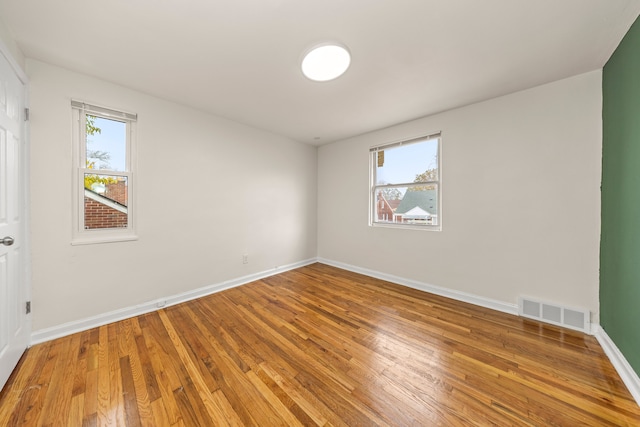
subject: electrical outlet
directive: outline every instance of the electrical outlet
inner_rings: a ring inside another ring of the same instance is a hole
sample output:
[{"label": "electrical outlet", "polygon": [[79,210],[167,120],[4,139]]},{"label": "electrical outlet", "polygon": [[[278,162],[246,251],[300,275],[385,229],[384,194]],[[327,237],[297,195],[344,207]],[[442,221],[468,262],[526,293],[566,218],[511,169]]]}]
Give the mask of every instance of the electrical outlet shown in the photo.
[{"label": "electrical outlet", "polygon": [[249,260],[248,259],[248,254],[244,254],[242,258],[243,265],[244,264],[248,264]]}]

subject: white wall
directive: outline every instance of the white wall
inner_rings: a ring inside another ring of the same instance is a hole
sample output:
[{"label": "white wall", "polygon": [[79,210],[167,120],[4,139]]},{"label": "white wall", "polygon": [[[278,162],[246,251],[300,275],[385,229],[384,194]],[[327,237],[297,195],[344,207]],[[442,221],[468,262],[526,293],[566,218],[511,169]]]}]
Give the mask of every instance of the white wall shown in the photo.
[{"label": "white wall", "polygon": [[[31,118],[33,324],[36,331],[195,289],[316,257],[317,148],[309,146],[133,91],[113,84],[32,60],[27,58],[27,72],[30,78]],[[137,113],[138,159],[137,181],[138,241],[78,246],[71,246],[71,98]],[[249,264],[242,265],[242,255],[249,253]]]},{"label": "white wall", "polygon": [[23,54],[13,39],[6,25],[0,17],[0,42],[3,43],[8,50],[14,61],[23,69],[25,68],[25,59]]},{"label": "white wall", "polygon": [[[318,157],[318,256],[323,258],[515,305],[519,294],[590,310],[593,322],[598,322],[598,277],[600,224],[601,130],[601,70],[589,73],[320,147]],[[442,232],[435,232],[369,227],[367,223],[368,207],[368,150],[371,146],[437,132],[442,130]]]},{"label": "white wall", "polygon": [[[598,269],[600,218],[601,123],[601,71],[597,71],[320,147],[312,147],[34,60],[27,59],[31,104],[32,231],[34,331],[57,326],[317,256],[511,304],[520,294],[591,310],[598,322]],[[138,241],[84,246],[71,246],[71,97],[138,113]],[[443,232],[372,228],[367,225],[368,199],[368,147],[437,131],[443,132]],[[242,265],[242,253],[249,253],[250,263]]]}]

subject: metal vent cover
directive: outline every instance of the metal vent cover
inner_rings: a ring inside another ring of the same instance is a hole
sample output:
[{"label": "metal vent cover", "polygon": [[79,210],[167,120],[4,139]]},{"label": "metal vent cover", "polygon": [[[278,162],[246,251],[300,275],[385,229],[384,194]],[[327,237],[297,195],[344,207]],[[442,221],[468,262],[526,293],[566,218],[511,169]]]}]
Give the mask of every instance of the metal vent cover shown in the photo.
[{"label": "metal vent cover", "polygon": [[559,326],[568,328],[586,333],[590,333],[590,314],[588,310],[571,308],[527,297],[518,297],[518,309],[519,315],[525,317]]}]

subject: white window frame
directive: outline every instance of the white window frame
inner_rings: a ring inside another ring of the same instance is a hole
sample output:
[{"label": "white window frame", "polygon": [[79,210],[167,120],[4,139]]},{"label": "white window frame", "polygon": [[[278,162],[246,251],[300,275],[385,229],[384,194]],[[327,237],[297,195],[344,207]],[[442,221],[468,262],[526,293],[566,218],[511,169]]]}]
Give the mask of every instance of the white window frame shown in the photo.
[{"label": "white window frame", "polygon": [[[369,226],[432,231],[442,231],[442,158],[441,154],[442,150],[442,134],[439,132],[432,134],[428,134],[424,136],[416,137],[372,147],[369,154],[370,158],[369,166],[370,174],[369,209],[368,222]],[[381,185],[377,184],[377,178],[376,174],[377,166],[377,154],[378,152],[401,146],[432,140],[437,138],[437,155],[438,179],[433,181],[426,181],[417,183],[413,182],[386,184]],[[400,223],[381,221],[376,221],[377,201],[376,193],[378,189],[391,188],[418,187],[433,184],[437,186],[437,222],[435,225],[431,224],[422,224]]]},{"label": "white window frame", "polygon": [[[73,148],[73,228],[71,244],[75,245],[137,240],[135,215],[136,209],[135,197],[136,193],[134,184],[136,161],[136,133],[135,129],[137,120],[136,114],[74,100],[72,100]],[[85,173],[104,175],[112,175],[126,177],[128,190],[127,209],[127,228],[99,229],[85,229],[84,183]],[[98,117],[122,122],[126,124],[126,160],[125,171],[116,171],[105,169],[88,169],[86,159],[86,118],[87,114]]]}]

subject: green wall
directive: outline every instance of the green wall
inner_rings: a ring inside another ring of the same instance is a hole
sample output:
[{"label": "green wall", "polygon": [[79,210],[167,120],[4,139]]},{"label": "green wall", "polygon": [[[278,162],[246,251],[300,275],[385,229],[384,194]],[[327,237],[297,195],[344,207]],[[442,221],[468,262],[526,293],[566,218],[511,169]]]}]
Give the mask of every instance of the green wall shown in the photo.
[{"label": "green wall", "polygon": [[637,373],[640,373],[640,22],[636,21],[604,68],[603,75],[603,156],[600,297],[601,325]]}]

